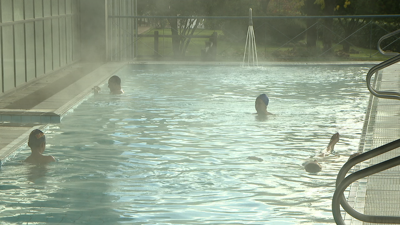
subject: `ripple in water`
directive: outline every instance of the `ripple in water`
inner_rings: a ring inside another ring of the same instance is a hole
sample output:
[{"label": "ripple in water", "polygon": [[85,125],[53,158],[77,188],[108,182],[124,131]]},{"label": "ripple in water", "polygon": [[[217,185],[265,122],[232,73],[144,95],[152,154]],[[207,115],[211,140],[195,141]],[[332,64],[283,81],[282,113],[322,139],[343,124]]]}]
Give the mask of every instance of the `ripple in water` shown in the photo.
[{"label": "ripple in water", "polygon": [[[25,147],[2,167],[2,187],[0,212],[0,221],[8,223],[20,222],[109,224],[124,223],[151,224],[317,224],[334,224],[330,208],[336,174],[351,153],[357,151],[369,94],[363,81],[368,68],[360,67],[318,66],[247,68],[227,66],[210,66],[134,65],[126,68],[118,74],[122,78],[125,94],[121,96],[109,96],[106,85],[102,86],[101,94],[90,97],[66,116],[61,124],[49,126],[46,131],[48,143],[46,153],[57,157],[60,162],[39,168],[19,163],[29,155],[29,149]],[[320,150],[324,149],[335,132],[340,132],[341,138],[335,149],[336,154],[323,163],[323,170],[318,174],[306,174],[301,164]],[[254,100],[261,93],[266,93],[270,99],[269,111],[276,114],[267,118],[260,118],[255,115]],[[250,155],[263,161],[249,159]]]}]

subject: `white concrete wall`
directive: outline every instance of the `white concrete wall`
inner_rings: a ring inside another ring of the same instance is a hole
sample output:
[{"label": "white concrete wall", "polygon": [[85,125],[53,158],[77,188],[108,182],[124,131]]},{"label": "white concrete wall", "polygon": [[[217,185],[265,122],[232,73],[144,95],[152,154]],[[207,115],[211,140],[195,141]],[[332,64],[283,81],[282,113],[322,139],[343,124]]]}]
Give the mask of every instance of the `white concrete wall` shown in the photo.
[{"label": "white concrete wall", "polygon": [[134,55],[135,18],[108,18],[108,16],[132,16],[135,12],[135,0],[0,0],[0,96],[15,89],[28,82],[78,61],[94,61],[99,62],[132,60]]},{"label": "white concrete wall", "polygon": [[8,92],[34,79],[49,73],[74,62],[80,59],[79,20],[79,0],[0,0],[0,95]]},{"label": "white concrete wall", "polygon": [[[107,59],[111,61],[132,60],[135,56],[135,41],[134,41],[136,32],[135,23],[135,18],[124,17],[126,18],[109,18],[106,25],[107,35]],[[135,14],[136,0],[107,0],[107,10],[106,12],[107,16],[134,16]]]}]

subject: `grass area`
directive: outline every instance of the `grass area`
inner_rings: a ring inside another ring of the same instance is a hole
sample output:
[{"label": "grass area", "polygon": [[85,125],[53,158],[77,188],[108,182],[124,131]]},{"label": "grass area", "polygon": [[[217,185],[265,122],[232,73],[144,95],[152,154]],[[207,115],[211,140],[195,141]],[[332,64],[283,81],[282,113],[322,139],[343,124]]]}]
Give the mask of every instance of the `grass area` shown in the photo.
[{"label": "grass area", "polygon": [[[389,58],[382,55],[375,49],[367,49],[352,46],[350,55],[341,51],[343,45],[339,44],[332,44],[332,50],[329,52],[323,52],[322,47],[322,43],[318,41],[316,49],[311,50],[298,43],[294,44],[290,43],[284,46],[274,45],[267,45],[257,44],[257,53],[259,62],[278,61],[383,61]],[[155,57],[154,44],[154,37],[140,37],[137,43],[138,48],[137,53],[139,59],[144,60],[173,60],[196,61],[201,60],[201,52],[205,47],[205,43],[209,38],[192,38],[186,51],[185,56],[179,59],[174,58],[172,48],[172,39],[169,37],[159,37],[158,48],[158,53],[160,57]],[[218,30],[211,30],[197,29],[194,35],[207,35],[211,36],[213,32],[218,32],[218,37],[216,61],[242,61],[244,56],[245,40],[241,43],[232,43],[224,40],[222,31]],[[155,30],[161,35],[171,35],[170,29],[151,29],[145,34],[153,34]]]}]

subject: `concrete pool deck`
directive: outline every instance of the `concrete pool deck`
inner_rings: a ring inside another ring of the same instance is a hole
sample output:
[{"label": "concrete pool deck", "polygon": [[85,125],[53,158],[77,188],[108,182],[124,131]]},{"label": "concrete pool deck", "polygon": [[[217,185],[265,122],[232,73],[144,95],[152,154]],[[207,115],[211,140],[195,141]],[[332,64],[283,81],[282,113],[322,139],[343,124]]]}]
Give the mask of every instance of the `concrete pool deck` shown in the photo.
[{"label": "concrete pool deck", "polygon": [[[359,180],[353,183],[350,187],[350,192],[348,200],[355,210],[366,215],[393,216],[400,217],[400,167],[398,166]],[[396,140],[400,138],[400,103],[398,100],[378,98],[371,95],[369,109],[364,126],[363,135],[364,143],[360,142],[360,152],[365,152]],[[377,79],[375,86],[375,90],[400,92],[400,63],[394,65],[384,69]],[[380,155],[362,163],[357,169],[362,169],[395,157],[400,155],[400,147],[389,152]],[[365,224],[377,224],[375,223],[364,223],[346,214],[344,218],[346,224],[362,225]]]},{"label": "concrete pool deck", "polygon": [[[0,121],[0,165],[11,156],[23,145],[27,143],[27,138],[31,130],[37,128],[43,128],[49,123],[61,121],[63,115],[92,92],[92,88],[105,82],[114,73],[127,64],[127,62],[112,62],[104,64],[86,63],[78,63],[72,66],[36,80],[10,93],[5,94],[0,97]],[[400,185],[399,168],[393,168],[382,173],[360,180],[351,186],[349,201],[357,211],[370,215],[383,215],[400,216],[400,191]],[[396,100],[380,99],[372,97],[363,132],[366,144],[360,144],[360,151],[367,151],[397,139],[400,134],[400,103]],[[396,64],[383,70],[381,76],[376,85],[378,90],[385,90],[400,91],[400,64]],[[375,158],[363,166],[376,163],[400,154],[400,149],[391,152]],[[345,218],[346,224],[365,224],[346,214]],[[351,65],[367,64],[364,62],[355,62]],[[284,63],[273,63],[273,65],[288,65]],[[368,62],[369,66],[380,62]],[[307,65],[318,65],[321,63],[310,63]],[[146,62],[134,62],[140,64]],[[334,64],[340,65],[340,61]],[[296,65],[304,65],[303,62]]]}]

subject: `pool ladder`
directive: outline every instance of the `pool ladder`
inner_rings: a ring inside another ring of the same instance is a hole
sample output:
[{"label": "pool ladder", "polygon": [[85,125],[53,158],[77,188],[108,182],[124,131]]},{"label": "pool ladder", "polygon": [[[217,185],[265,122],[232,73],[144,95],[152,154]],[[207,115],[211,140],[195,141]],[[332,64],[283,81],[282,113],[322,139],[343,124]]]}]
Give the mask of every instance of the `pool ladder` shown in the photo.
[{"label": "pool ladder", "polygon": [[[341,225],[345,224],[341,214],[340,205],[348,214],[357,219],[364,222],[375,223],[383,223],[400,224],[400,217],[367,215],[360,213],[352,208],[347,201],[343,194],[347,187],[351,185],[355,181],[360,179],[391,168],[400,165],[400,156],[390,159],[350,174],[346,178],[346,175],[352,167],[359,163],[400,147],[400,139],[381,146],[367,152],[365,152],[347,161],[340,170],[337,176],[336,183],[336,189],[333,196],[332,203],[332,211],[336,224]],[[400,93],[389,91],[379,91],[374,89],[371,84],[371,77],[375,74],[377,75],[379,71],[400,61],[400,54],[393,52],[386,52],[381,49],[380,45],[383,40],[400,33],[400,29],[399,29],[380,38],[378,42],[378,49],[383,55],[392,56],[393,57],[371,68],[367,74],[366,80],[369,91],[375,96],[379,98],[396,99],[400,100]]]}]

